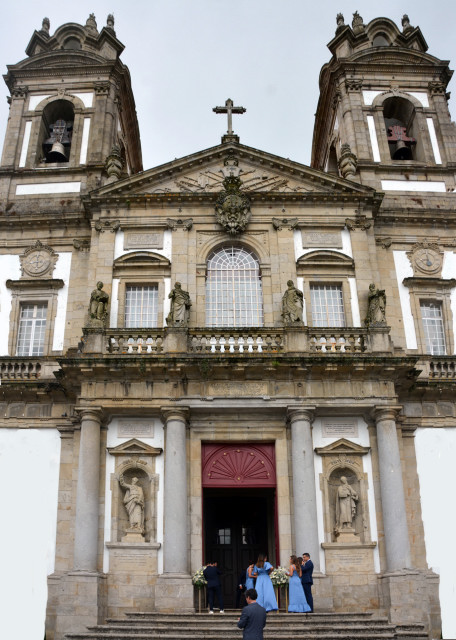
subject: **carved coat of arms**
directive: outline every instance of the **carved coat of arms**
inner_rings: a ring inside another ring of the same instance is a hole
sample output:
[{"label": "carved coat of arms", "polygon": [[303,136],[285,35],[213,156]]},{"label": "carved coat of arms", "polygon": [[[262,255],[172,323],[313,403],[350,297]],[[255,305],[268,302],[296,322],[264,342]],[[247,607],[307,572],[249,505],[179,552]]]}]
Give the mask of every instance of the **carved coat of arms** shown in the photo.
[{"label": "carved coat of arms", "polygon": [[228,162],[226,160],[225,165],[223,185],[225,190],[219,194],[215,206],[217,222],[222,225],[229,234],[233,236],[238,234],[244,231],[250,219],[250,202],[246,195],[240,191],[241,183],[236,160],[234,166],[227,166]]}]

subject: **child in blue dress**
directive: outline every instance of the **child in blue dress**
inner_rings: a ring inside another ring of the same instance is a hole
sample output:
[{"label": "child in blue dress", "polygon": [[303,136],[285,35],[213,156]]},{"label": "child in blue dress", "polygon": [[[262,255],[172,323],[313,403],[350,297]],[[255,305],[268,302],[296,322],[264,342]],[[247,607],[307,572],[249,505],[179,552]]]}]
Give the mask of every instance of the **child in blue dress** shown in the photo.
[{"label": "child in blue dress", "polygon": [[246,580],[245,584],[246,590],[255,588],[253,573],[254,571],[254,562],[253,562],[251,563],[250,563],[246,571]]},{"label": "child in blue dress", "polygon": [[289,585],[289,601],[288,612],[292,612],[301,613],[310,612],[311,608],[308,604],[305,596],[301,581],[302,570],[300,565],[296,556],[290,556],[290,566],[287,575],[290,576]]},{"label": "child in blue dress", "polygon": [[255,588],[258,594],[257,603],[264,607],[267,612],[272,611],[276,611],[278,607],[273,586],[269,575],[273,569],[273,567],[267,560],[265,555],[260,554],[253,571],[253,576],[256,577],[256,583]]}]

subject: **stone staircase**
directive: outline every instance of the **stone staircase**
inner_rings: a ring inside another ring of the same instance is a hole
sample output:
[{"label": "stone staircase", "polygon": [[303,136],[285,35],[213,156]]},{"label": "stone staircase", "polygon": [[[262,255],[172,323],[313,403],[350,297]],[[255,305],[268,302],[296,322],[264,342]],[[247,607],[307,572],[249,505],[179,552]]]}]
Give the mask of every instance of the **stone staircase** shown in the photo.
[{"label": "stone staircase", "polygon": [[[216,612],[213,616],[207,613],[197,614],[188,614],[130,613],[124,619],[108,619],[106,624],[90,627],[83,633],[69,633],[64,637],[71,640],[242,640],[242,633],[237,627],[238,611],[226,611],[223,615]],[[267,618],[267,622],[264,633],[265,640],[429,640],[423,624],[393,625],[386,618],[374,617],[369,613],[325,613],[303,614],[269,613]]]}]

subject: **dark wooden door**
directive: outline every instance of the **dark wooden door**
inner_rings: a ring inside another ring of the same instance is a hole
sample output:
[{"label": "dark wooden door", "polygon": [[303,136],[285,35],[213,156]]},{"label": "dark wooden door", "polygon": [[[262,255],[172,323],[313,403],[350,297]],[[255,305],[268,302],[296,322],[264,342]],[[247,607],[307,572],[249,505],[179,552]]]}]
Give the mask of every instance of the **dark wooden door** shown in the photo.
[{"label": "dark wooden door", "polygon": [[266,495],[245,495],[243,490],[226,491],[222,490],[217,491],[215,496],[210,490],[205,492],[204,507],[205,541],[205,562],[215,561],[222,572],[221,580],[225,608],[234,608],[235,604],[236,590],[239,576],[249,563],[256,560],[259,553],[268,553],[268,499]]}]

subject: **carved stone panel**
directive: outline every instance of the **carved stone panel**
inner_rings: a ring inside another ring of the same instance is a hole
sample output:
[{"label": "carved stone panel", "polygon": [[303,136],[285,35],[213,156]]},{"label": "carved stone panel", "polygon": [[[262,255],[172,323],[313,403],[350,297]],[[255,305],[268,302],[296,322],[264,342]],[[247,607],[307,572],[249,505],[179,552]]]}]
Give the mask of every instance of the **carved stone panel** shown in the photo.
[{"label": "carved stone panel", "polygon": [[124,250],[135,249],[163,249],[163,233],[143,232],[126,232],[124,238]]},{"label": "carved stone panel", "polygon": [[21,277],[42,278],[47,278],[51,277],[53,271],[58,258],[58,256],[51,247],[44,245],[38,240],[35,244],[26,249],[20,257],[21,271]]},{"label": "carved stone panel", "polygon": [[342,237],[340,232],[312,231],[302,230],[302,242],[304,248],[331,248],[342,249]]}]

